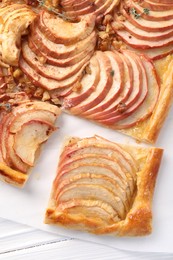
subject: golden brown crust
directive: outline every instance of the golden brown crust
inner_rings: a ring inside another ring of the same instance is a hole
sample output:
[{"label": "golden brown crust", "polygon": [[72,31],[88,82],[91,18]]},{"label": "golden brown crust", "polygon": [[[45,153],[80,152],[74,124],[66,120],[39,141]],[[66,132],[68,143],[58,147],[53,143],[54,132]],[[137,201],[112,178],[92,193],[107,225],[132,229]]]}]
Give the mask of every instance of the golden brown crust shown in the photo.
[{"label": "golden brown crust", "polygon": [[144,132],[144,136],[143,139],[148,142],[153,143],[155,142],[161,129],[164,122],[171,106],[172,105],[173,93],[173,69],[172,71],[173,65],[173,60],[171,60],[170,65],[169,63],[168,69],[163,78],[162,79],[163,82],[161,87],[159,99],[156,107],[151,117],[147,127],[147,131]]},{"label": "golden brown crust", "polygon": [[[49,205],[46,212],[45,221],[46,224],[50,224],[61,225],[72,228],[84,231],[88,231],[97,234],[106,234],[122,236],[138,236],[149,235],[152,231],[152,202],[154,189],[159,168],[161,161],[163,150],[159,148],[147,148],[135,147],[129,146],[129,151],[132,151],[132,155],[134,159],[138,162],[139,170],[136,174],[137,174],[137,188],[134,200],[132,205],[124,220],[119,221],[114,224],[108,225],[105,223],[101,223],[100,219],[94,218],[87,218],[83,213],[77,214],[71,214],[65,210],[58,210],[56,201],[54,199],[54,194],[55,190],[53,187]],[[68,149],[67,145],[64,149]],[[127,145],[123,147],[128,147]]]},{"label": "golden brown crust", "polygon": [[2,163],[0,163],[0,179],[5,182],[12,184],[16,186],[22,187],[24,185],[28,178],[28,175],[25,174],[21,172],[14,170],[6,165]]}]

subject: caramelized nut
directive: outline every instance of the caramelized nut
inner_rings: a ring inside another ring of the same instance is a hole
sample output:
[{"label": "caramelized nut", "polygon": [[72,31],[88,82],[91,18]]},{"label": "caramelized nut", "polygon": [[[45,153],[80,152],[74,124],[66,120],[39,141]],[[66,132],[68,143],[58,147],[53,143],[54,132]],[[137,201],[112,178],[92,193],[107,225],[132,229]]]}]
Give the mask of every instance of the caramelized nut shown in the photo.
[{"label": "caramelized nut", "polygon": [[17,69],[13,72],[13,77],[18,79],[19,78],[23,75],[23,73],[19,68]]}]

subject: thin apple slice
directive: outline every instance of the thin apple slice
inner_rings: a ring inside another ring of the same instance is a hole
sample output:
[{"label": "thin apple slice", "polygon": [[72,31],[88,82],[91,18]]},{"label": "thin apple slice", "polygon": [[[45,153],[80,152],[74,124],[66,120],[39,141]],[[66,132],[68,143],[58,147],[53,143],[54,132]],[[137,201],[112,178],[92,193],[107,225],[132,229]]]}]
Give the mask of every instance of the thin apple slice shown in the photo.
[{"label": "thin apple slice", "polygon": [[117,184],[113,179],[109,178],[106,176],[97,174],[85,173],[80,173],[73,176],[71,176],[70,171],[63,179],[63,181],[60,179],[57,185],[57,189],[55,192],[55,199],[56,199],[59,193],[67,186],[78,183],[79,184],[94,184],[101,185],[111,190],[115,195],[115,196],[120,198],[120,202],[122,208],[123,207],[124,212],[128,212],[129,206],[129,202],[127,198],[127,194],[121,190]]},{"label": "thin apple slice", "polygon": [[119,218],[116,211],[107,203],[97,200],[92,200],[76,199],[78,200],[73,199],[65,202],[59,203],[57,207],[57,210],[62,212],[65,210],[71,213],[71,217],[75,217],[76,213],[81,212],[82,216],[81,217],[81,222],[82,222],[89,218],[89,222],[94,224],[94,226],[100,226],[100,221],[98,221],[98,218],[105,220],[102,224],[105,225],[106,220],[106,223],[114,223],[120,220],[119,219]]},{"label": "thin apple slice", "polygon": [[72,65],[68,66],[55,66],[44,63],[44,64],[39,61],[39,57],[29,48],[27,41],[24,41],[22,45],[22,54],[25,61],[38,73],[44,77],[59,81],[61,81],[69,78],[78,72],[84,64],[86,65],[93,53],[93,49],[92,48],[88,54],[86,51],[86,56],[78,62]]},{"label": "thin apple slice", "polygon": [[12,167],[14,169],[24,173],[27,173],[29,169],[29,165],[28,165],[22,161],[20,157],[18,156],[17,155],[14,150],[13,145],[14,147],[14,135],[9,133],[9,131],[6,137],[5,144],[6,149],[8,152],[6,156],[6,161],[7,165]]},{"label": "thin apple slice", "polygon": [[107,141],[107,140],[96,135],[97,136],[95,136],[91,138],[85,138],[81,140],[75,142],[68,146],[68,148],[61,154],[60,159],[59,166],[65,163],[64,162],[64,161],[68,162],[68,160],[71,160],[71,157],[90,153],[97,154],[106,155],[110,157],[111,158],[115,158],[119,163],[123,167],[125,167],[126,171],[132,174],[133,178],[137,178],[135,172],[139,170],[133,157],[118,145],[114,143],[110,142]]},{"label": "thin apple slice", "polygon": [[87,98],[78,105],[74,107],[73,107],[69,110],[74,114],[82,114],[89,109],[93,108],[94,107],[98,104],[104,99],[108,92],[111,87],[113,80],[111,73],[112,69],[110,61],[106,55],[102,52],[101,51],[97,51],[95,54],[95,55],[98,60],[100,64],[100,80],[94,92]]},{"label": "thin apple slice", "polygon": [[[168,20],[172,18],[173,18],[173,10],[170,8],[169,10],[165,10],[164,7],[165,7],[164,5],[162,11],[154,11],[150,9],[149,11],[149,15],[145,14],[147,15],[144,14],[143,9],[144,9],[141,5],[134,1],[131,1],[131,8],[135,8],[137,12],[138,13],[142,14],[145,18],[147,20],[153,20],[157,21]],[[171,0],[171,4],[172,2],[172,0]],[[163,1],[162,2],[163,4]]]},{"label": "thin apple slice", "polygon": [[10,127],[9,131],[14,134],[18,132],[21,128],[23,124],[27,123],[28,121],[37,120],[45,121],[51,123],[49,124],[54,124],[56,119],[56,115],[53,113],[49,111],[44,110],[40,110],[34,109],[35,110],[30,110],[23,113],[17,115],[12,121],[10,125]]},{"label": "thin apple slice", "polygon": [[33,68],[21,57],[20,56],[19,65],[21,69],[32,81],[34,85],[40,87],[44,88],[48,90],[52,90],[63,89],[71,86],[77,82],[78,82],[81,77],[84,70],[87,64],[84,64],[79,71],[70,77],[66,79],[61,81],[56,81],[58,80],[48,78],[40,75],[40,74],[36,72],[34,68]]},{"label": "thin apple slice", "polygon": [[11,118],[13,118],[13,116],[11,113],[6,115],[2,118],[0,126],[0,146],[2,157],[5,163],[6,162],[7,164],[7,157],[8,153],[6,148],[6,144],[5,144],[7,139],[8,133],[8,127],[11,121]]},{"label": "thin apple slice", "polygon": [[124,72],[122,75],[123,85],[119,96],[103,111],[98,112],[93,114],[93,116],[95,120],[104,118],[104,116],[108,115],[112,112],[114,111],[118,104],[125,103],[131,94],[133,90],[133,82],[134,78],[133,71],[130,61],[122,54],[116,51],[114,51],[115,54],[119,56],[119,57],[123,62],[124,68]]},{"label": "thin apple slice", "polygon": [[81,88],[75,92],[76,91],[74,91],[63,100],[63,107],[66,109],[73,107],[79,104],[84,100],[90,96],[93,91],[95,91],[95,90],[100,79],[100,68],[99,63],[96,57],[94,55],[91,59],[89,65],[88,63],[88,67],[89,73],[86,72],[80,83],[81,84]]},{"label": "thin apple slice", "polygon": [[39,27],[45,35],[45,36],[51,40],[56,43],[61,43],[67,45],[71,44],[84,39],[90,35],[94,29],[95,23],[95,16],[91,14],[88,15],[83,17],[79,21],[75,23],[63,20],[57,16],[51,14],[45,11],[42,11],[40,15],[39,23]]},{"label": "thin apple slice", "polygon": [[[63,164],[59,169],[60,172],[66,171],[67,169],[69,170],[79,164],[95,164],[95,163],[99,164],[103,166],[107,166],[114,170],[117,176],[123,183],[128,185],[131,191],[132,194],[134,185],[133,178],[130,178],[128,173],[124,170],[126,169],[122,167],[116,159],[110,158],[109,157],[105,155],[101,155],[93,154],[89,153],[91,154],[86,154],[77,156],[73,156],[71,161]],[[127,178],[128,178],[128,182],[126,182]],[[128,177],[127,176],[126,174],[128,174]]]},{"label": "thin apple slice", "polygon": [[[145,81],[146,80],[142,78],[145,76],[145,72],[143,68],[140,64],[140,61],[138,56],[137,56],[132,52],[130,52],[129,55],[125,55],[127,53],[123,53],[123,56],[125,56],[128,60],[132,68],[133,73],[132,84],[132,88],[131,92],[128,96],[124,102],[124,100],[120,100],[121,95],[118,96],[116,100],[115,99],[113,104],[113,101],[108,108],[109,113],[104,111],[103,115],[101,116],[100,117],[99,122],[104,122],[104,120],[116,117],[118,118],[126,114],[126,110],[128,111],[129,108],[138,102],[141,103],[144,99],[147,94],[147,85]],[[122,106],[125,105],[125,110],[124,114],[121,110],[121,106]],[[117,103],[117,106],[114,106],[113,109],[109,108],[113,106],[111,105],[114,104]],[[91,118],[95,119],[94,114]],[[123,87],[124,88],[126,87],[126,83]],[[119,100],[121,101],[116,101]]]},{"label": "thin apple slice", "polygon": [[124,217],[122,210],[123,211],[120,207],[119,203],[120,199],[114,195],[115,194],[111,192],[111,190],[105,188],[104,186],[91,184],[75,184],[71,185],[65,189],[58,195],[57,202],[61,202],[70,200],[71,198],[76,199],[88,199],[99,200],[108,204],[117,212],[120,219],[123,219]]},{"label": "thin apple slice", "polygon": [[92,118],[94,113],[100,112],[101,111],[105,111],[106,108],[116,100],[119,95],[120,97],[121,90],[122,92],[124,77],[123,79],[124,73],[124,66],[122,61],[120,57],[114,53],[110,51],[107,51],[103,53],[109,58],[112,68],[112,75],[111,75],[113,79],[112,85],[110,89],[105,97],[98,105],[93,108],[89,110],[82,114],[90,118]]},{"label": "thin apple slice", "polygon": [[161,11],[165,10],[163,11],[169,11],[167,10],[173,9],[173,4],[168,4],[170,5],[163,3],[155,3],[151,0],[145,0],[142,5],[143,8],[146,8],[153,11]]},{"label": "thin apple slice", "polygon": [[[109,124],[115,123],[129,116],[137,110],[145,100],[147,96],[148,92],[148,84],[146,71],[141,60],[141,58],[134,53],[130,51],[123,51],[123,55],[130,59],[133,65],[134,76],[133,87],[134,85],[133,90],[131,94],[124,104],[125,105],[125,109],[124,111],[118,110],[120,109],[115,108],[115,111],[110,113],[100,120],[98,121],[104,124]],[[137,75],[136,71],[138,71]],[[138,79],[137,77],[138,74]]]},{"label": "thin apple slice", "polygon": [[36,153],[41,144],[47,140],[52,132],[56,129],[53,125],[47,122],[36,120],[32,120],[22,125],[21,129],[15,134],[14,143],[14,149],[16,153],[21,159],[24,162],[30,166],[33,166],[36,158]]},{"label": "thin apple slice", "polygon": [[156,105],[159,96],[160,90],[156,75],[155,70],[151,62],[146,57],[142,56],[142,62],[146,71],[148,84],[148,93],[143,103],[139,106],[137,110],[128,117],[117,122],[113,127],[116,129],[123,129],[131,127],[144,120],[151,115]]},{"label": "thin apple slice", "polygon": [[39,49],[42,52],[47,56],[53,57],[57,59],[66,59],[70,57],[75,57],[73,56],[77,55],[82,52],[85,52],[89,45],[94,46],[95,46],[96,38],[96,32],[94,31],[86,38],[76,43],[70,45],[58,44],[57,44],[53,42],[42,33],[39,29],[36,22],[34,21],[31,26],[31,33],[30,37],[32,41]]}]

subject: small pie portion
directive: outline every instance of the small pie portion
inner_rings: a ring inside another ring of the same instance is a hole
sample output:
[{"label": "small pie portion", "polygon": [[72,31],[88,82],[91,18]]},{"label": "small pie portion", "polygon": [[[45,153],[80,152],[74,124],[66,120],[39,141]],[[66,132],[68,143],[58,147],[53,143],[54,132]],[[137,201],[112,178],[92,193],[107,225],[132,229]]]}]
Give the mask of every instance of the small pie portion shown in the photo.
[{"label": "small pie portion", "polygon": [[[30,169],[34,166],[40,152],[41,144],[47,141],[52,132],[56,130],[55,123],[56,118],[59,116],[60,112],[59,108],[51,104],[38,101],[31,101],[24,99],[24,100],[14,104],[10,106],[10,109],[6,111],[1,113],[0,140],[0,151],[1,155],[0,162],[0,177],[3,181],[19,186],[23,186],[28,178],[28,174]],[[3,103],[4,106],[8,104],[10,105],[10,103]]]},{"label": "small pie portion", "polygon": [[66,96],[63,100],[63,107],[64,111],[93,121],[110,128],[118,130],[139,140],[151,143],[155,142],[168,111],[172,101],[172,62],[168,63],[167,69],[167,73],[162,77],[163,81],[162,85],[161,85],[152,61],[146,56],[137,54],[133,51],[127,50],[121,50],[121,52],[115,51],[96,51],[90,61],[89,68],[90,73],[84,75],[81,81],[81,89]]},{"label": "small pie portion", "polygon": [[66,143],[64,149],[61,154],[56,177],[53,184],[50,201],[46,212],[45,223],[61,225],[72,228],[97,234],[109,234],[121,236],[139,236],[151,234],[152,229],[152,211],[151,207],[154,189],[157,175],[161,161],[163,150],[159,148],[147,148],[125,145],[114,143],[98,136],[82,139],[76,138],[70,138]]}]

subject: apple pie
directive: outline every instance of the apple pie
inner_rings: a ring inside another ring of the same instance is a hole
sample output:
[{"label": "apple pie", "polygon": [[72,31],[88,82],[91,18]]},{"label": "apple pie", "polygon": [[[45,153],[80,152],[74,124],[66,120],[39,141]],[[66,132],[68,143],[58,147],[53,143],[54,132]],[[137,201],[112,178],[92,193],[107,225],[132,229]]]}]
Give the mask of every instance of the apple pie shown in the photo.
[{"label": "apple pie", "polygon": [[54,181],[50,201],[46,213],[45,223],[50,224],[62,225],[71,228],[88,231],[97,234],[109,234],[121,236],[139,236],[151,233],[151,226],[152,214],[151,207],[154,189],[158,171],[161,161],[163,149],[157,148],[144,148],[114,143],[98,136],[82,139],[76,138],[70,138],[65,144],[64,150],[61,153],[56,177]]}]

